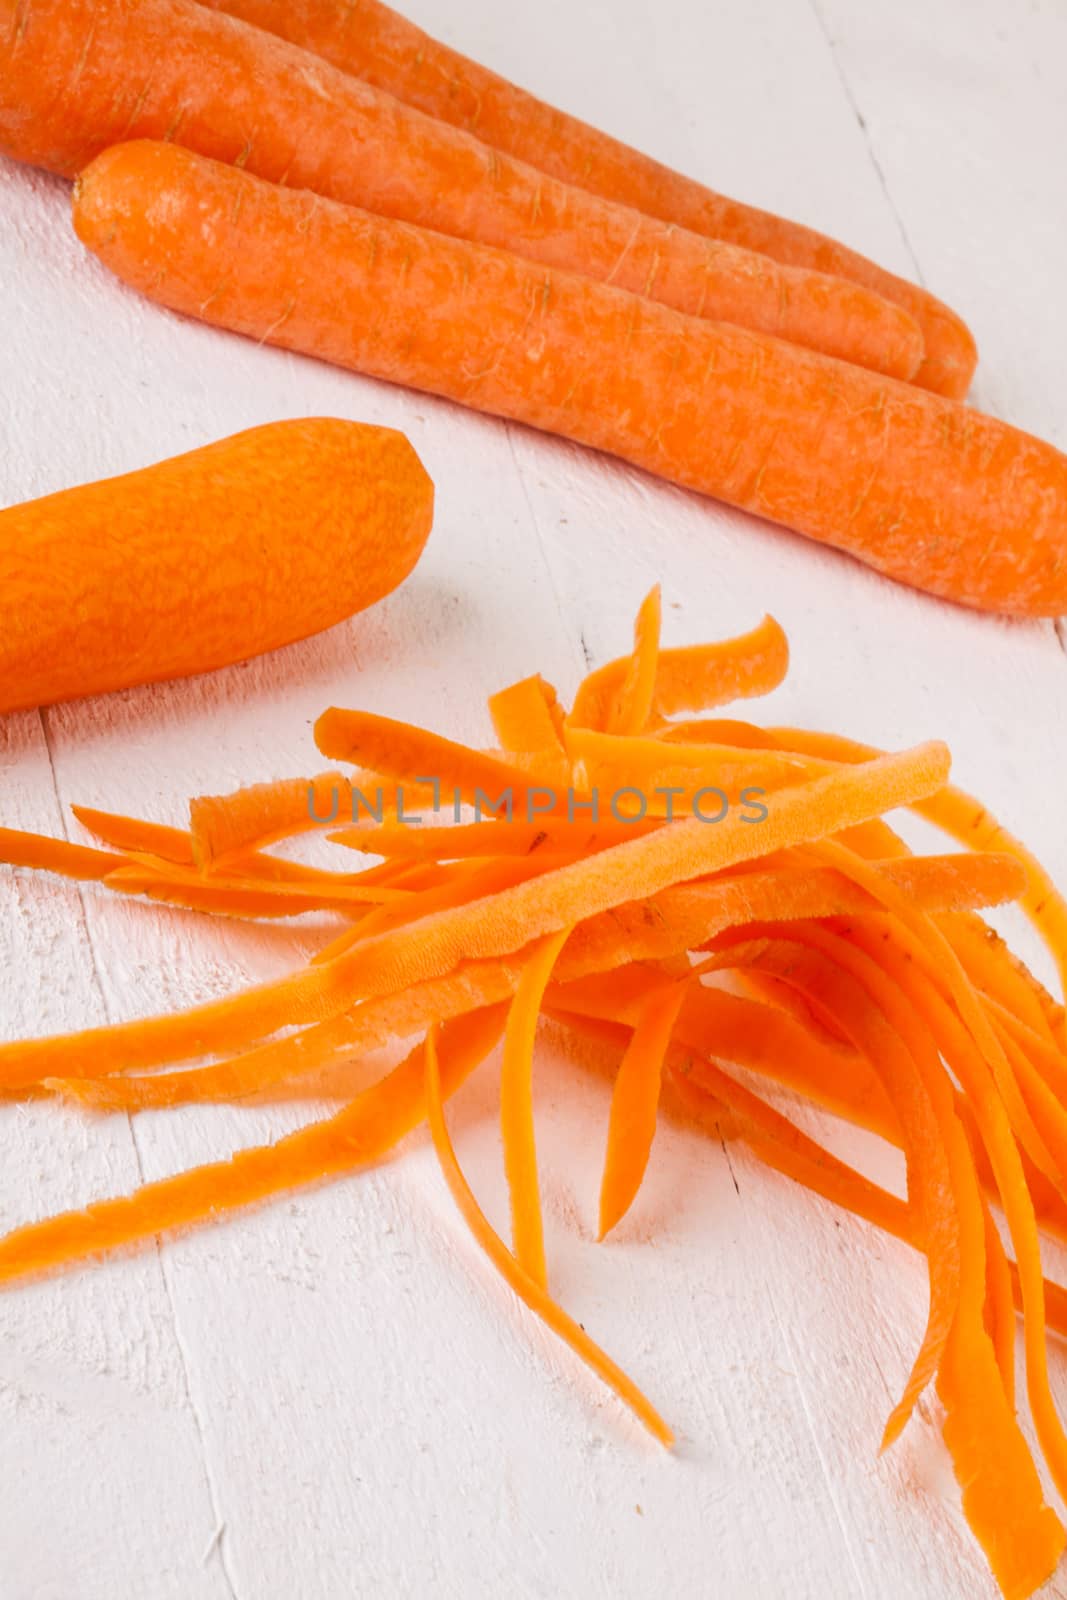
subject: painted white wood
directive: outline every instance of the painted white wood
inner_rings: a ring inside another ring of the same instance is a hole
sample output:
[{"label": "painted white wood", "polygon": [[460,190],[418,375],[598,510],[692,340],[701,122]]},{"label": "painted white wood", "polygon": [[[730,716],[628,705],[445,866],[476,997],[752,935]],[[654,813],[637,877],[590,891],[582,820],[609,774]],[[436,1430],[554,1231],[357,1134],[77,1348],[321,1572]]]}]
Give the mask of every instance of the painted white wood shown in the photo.
[{"label": "painted white wood", "polygon": [[[546,1039],[537,1069],[552,1281],[566,1303],[635,1375],[680,1430],[681,1448],[666,1458],[507,1296],[469,1244],[421,1137],[385,1167],[109,1264],[0,1295],[0,1597],[198,1596],[261,1600],[374,1596],[518,1596],[983,1597],[994,1589],[961,1519],[952,1476],[926,1410],[888,1459],[876,1458],[880,1429],[922,1333],[922,1266],[902,1249],[692,1133],[665,1126],[641,1201],[610,1246],[592,1243],[606,1087]],[[584,668],[623,649],[640,595],[662,578],[672,639],[741,631],[771,609],[791,634],[794,675],[757,714],[840,728],[889,745],[947,733],[961,781],[981,791],[1067,881],[1060,795],[1067,772],[1066,665],[1053,628],[978,619],[899,589],[840,558],[575,449],[166,317],[112,283],[71,237],[63,184],[0,165],[0,275],[6,324],[0,384],[0,498],[4,503],[149,461],[261,420],[326,412],[405,427],[438,483],[439,519],[424,564],[386,605],[314,641],[212,677],[0,721],[0,824],[79,834],[66,809],[75,800],[178,822],[186,794],[314,769],[310,722],[327,703],[357,703],[483,739],[485,689],[541,669],[569,694]],[[743,6],[546,1],[535,9],[411,0],[418,21],[545,95],[720,187],[824,227],[944,293],[972,314],[984,348],[983,403],[1064,442],[1064,230],[1045,177],[1063,143],[1062,8],[886,0],[753,0]],[[313,930],[224,926],[6,872],[0,879],[0,1031],[6,1038],[151,1013],[286,970],[322,937]],[[90,1120],[48,1103],[0,1106],[2,1227],[291,1129],[322,1108],[284,1098],[269,1106]],[[504,1218],[490,1068],[456,1102],[454,1130],[489,1212]],[[1013,937],[1047,974],[1027,931],[1009,917]],[[844,1149],[886,1161],[844,1134]]]}]

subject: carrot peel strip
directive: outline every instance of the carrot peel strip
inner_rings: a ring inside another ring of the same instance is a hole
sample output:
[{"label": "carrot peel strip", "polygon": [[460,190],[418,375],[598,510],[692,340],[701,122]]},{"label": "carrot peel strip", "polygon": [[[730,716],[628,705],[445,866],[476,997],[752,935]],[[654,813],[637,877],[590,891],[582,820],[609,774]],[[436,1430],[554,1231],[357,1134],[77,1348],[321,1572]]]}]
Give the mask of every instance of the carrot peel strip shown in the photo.
[{"label": "carrot peel strip", "polygon": [[544,939],[534,950],[523,969],[509,1013],[505,1037],[501,1083],[501,1125],[507,1178],[511,1204],[514,1254],[523,1269],[543,1289],[547,1284],[542,1215],[539,1197],[532,1096],[533,1055],[538,1012],[552,969],[571,930],[566,928]]},{"label": "carrot peel strip", "polygon": [[426,1100],[431,1133],[441,1169],[454,1200],[477,1243],[515,1294],[607,1384],[659,1442],[669,1448],[675,1443],[672,1430],[634,1383],[522,1267],[486,1219],[460,1167],[444,1118],[440,1082],[435,1028],[430,1030],[426,1044]]},{"label": "carrot peel strip", "polygon": [[651,994],[643,1005],[629,1046],[621,1062],[612,1099],[607,1148],[600,1196],[599,1235],[602,1240],[626,1214],[640,1187],[648,1163],[655,1129],[663,1063],[686,993],[686,983],[676,982]]}]

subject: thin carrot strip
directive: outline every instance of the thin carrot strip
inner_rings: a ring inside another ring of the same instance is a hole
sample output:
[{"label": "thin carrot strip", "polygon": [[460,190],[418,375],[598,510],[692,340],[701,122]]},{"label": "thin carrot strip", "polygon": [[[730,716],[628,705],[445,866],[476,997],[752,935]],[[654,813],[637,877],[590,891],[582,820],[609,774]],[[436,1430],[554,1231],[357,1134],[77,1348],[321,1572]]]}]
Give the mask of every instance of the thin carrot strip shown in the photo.
[{"label": "thin carrot strip", "polygon": [[435,1030],[431,1028],[426,1041],[426,1098],[431,1132],[441,1169],[457,1207],[478,1244],[513,1292],[609,1386],[659,1442],[670,1448],[674,1441],[672,1431],[644,1395],[610,1357],[606,1355],[523,1268],[489,1224],[461,1170],[444,1118],[440,1085]]},{"label": "thin carrot strip", "polygon": [[406,784],[429,786],[436,798],[443,794],[451,806],[457,794],[464,803],[495,812],[494,798],[511,792],[513,806],[517,803],[525,807],[532,787],[526,770],[414,725],[366,712],[332,708],[321,714],[313,729],[318,750],[329,759],[349,762]]},{"label": "thin carrot strip", "polygon": [[767,820],[754,827],[732,816],[713,828],[694,818],[608,849],[587,860],[571,863],[472,904],[433,914],[406,927],[377,935],[332,961],[309,966],[285,978],[185,1012],[52,1039],[26,1041],[0,1046],[0,1086],[17,1087],[65,1072],[69,1076],[101,1075],[120,1066],[129,1070],[240,1047],[280,1030],[337,1015],[371,994],[394,991],[452,970],[460,961],[511,954],[539,937],[698,876],[826,835],[942,787],[950,760],[944,745],[930,744],[834,773],[775,795]]},{"label": "thin carrot strip", "polygon": [[0,827],[0,862],[9,865],[33,868],[54,873],[79,881],[100,881],[123,863],[123,857],[36,833]]},{"label": "thin carrot strip", "polygon": [[600,1194],[599,1236],[602,1240],[626,1214],[638,1192],[649,1161],[657,1119],[663,1064],[686,992],[684,981],[657,988],[641,1005],[632,1038],[619,1067],[612,1100],[605,1160]]},{"label": "thin carrot strip", "polygon": [[[955,786],[946,785],[940,792],[914,804],[913,809],[971,850],[992,850],[1015,857],[1026,870],[1029,887],[1021,904],[1057,964],[1063,990],[1067,996],[1067,900],[1057,889],[1045,869],[1028,848],[1003,827],[979,800]],[[770,735],[788,747],[828,759],[850,762],[867,761],[876,753],[875,748],[840,736],[787,727],[768,730]],[[1057,1038],[1064,1043],[1065,1025],[1062,1012],[1057,1019]]]},{"label": "thin carrot strip", "polygon": [[1003,1041],[1009,1038],[1023,1051],[1061,1105],[1067,1105],[1067,1056],[1028,1023],[1016,1015],[999,1001],[987,995],[985,999],[986,1007],[994,1026]]},{"label": "thin carrot strip", "polygon": [[[707,645],[664,649],[659,652],[652,709],[656,717],[668,717],[682,711],[699,712],[737,699],[767,694],[784,679],[788,666],[788,642],[779,624],[769,615],[748,634]],[[630,657],[621,657],[588,674],[579,687],[566,724],[571,727],[601,728],[628,670]]]},{"label": "thin carrot strip", "polygon": [[1008,1405],[1014,1410],[1016,1389],[1015,1372],[1016,1321],[1010,1264],[987,1201],[983,1200],[987,1278],[986,1327],[993,1345],[998,1368]]},{"label": "thin carrot strip", "polygon": [[476,822],[444,825],[356,827],[328,835],[331,841],[368,855],[379,855],[389,860],[421,860],[450,861],[468,858],[531,855],[540,850],[566,851],[577,856],[587,854],[604,845],[626,841],[663,825],[660,819],[619,823],[609,816],[601,816],[597,823],[546,815],[533,822],[488,819]]},{"label": "thin carrot strip", "polygon": [[[1036,1218],[1019,1149],[987,1060],[930,973],[915,958],[915,941],[907,939],[907,929],[898,927],[877,932],[877,959],[912,1001],[936,1046],[959,1079],[987,1152],[1015,1251],[1022,1296],[1028,1397],[1042,1450],[1060,1492],[1067,1481],[1067,1441],[1049,1387],[1045,1326],[1044,1283]],[[848,937],[858,942],[873,936],[857,924]]]},{"label": "thin carrot strip", "polygon": [[936,923],[874,867],[843,846],[827,840],[812,845],[814,855],[834,864],[883,903],[914,937],[919,950],[926,952],[931,971],[948,993],[993,1074],[994,1081],[1008,1111],[1011,1124],[1030,1157],[1055,1185],[1067,1185],[1067,1165],[1062,1170],[1038,1129],[1029,1108],[1016,1083],[1003,1048],[955,952]]},{"label": "thin carrot strip", "polygon": [[[295,835],[358,820],[360,813],[372,814],[377,822],[395,814],[395,790],[382,784],[381,774],[360,771],[349,776],[330,771],[311,778],[296,778],[249,786],[226,796],[200,796],[190,800],[190,828],[197,865],[206,866],[252,849],[259,849]],[[433,791],[411,783],[404,796],[411,810],[433,804]]]},{"label": "thin carrot strip", "polygon": [[488,708],[498,740],[506,751],[534,753],[554,749],[561,750],[562,713],[554,687],[538,674],[513,684],[489,697]]},{"label": "thin carrot strip", "polygon": [[146,851],[179,865],[190,866],[195,865],[191,835],[186,830],[79,805],[72,805],[71,810],[76,819],[96,838],[122,852]]},{"label": "thin carrot strip", "polygon": [[[78,1055],[78,1036],[52,1041],[47,1054],[57,1068],[40,1074],[59,1091],[96,1106],[132,1108],[240,1098],[319,1069],[337,1055],[355,1054],[456,1011],[509,998],[518,982],[522,955],[461,962],[451,973],[366,1002],[332,1021],[207,1067],[156,1075],[94,1080],[135,1063],[103,1048],[111,1035],[101,1034],[88,1058]],[[564,948],[557,973],[560,980],[572,980],[642,960],[652,960],[680,953],[728,927],[771,916],[798,918],[866,908],[867,897],[834,872],[818,868],[801,871],[757,873],[737,882],[728,878],[665,891],[633,907],[622,907],[578,926]],[[944,866],[949,878],[944,891],[956,902],[960,891],[951,883],[957,857],[939,862],[917,858],[885,868],[926,904]],[[761,1036],[748,1016],[731,1028],[732,1046],[742,1064],[753,1057]],[[852,1082],[866,1110],[853,1118],[865,1126],[877,1101],[868,1076],[841,1075],[840,1088]],[[997,857],[984,858],[977,872],[994,898],[1005,885],[997,882]],[[797,1057],[796,1040],[782,1039],[783,1059]],[[696,990],[688,1006],[725,1005],[725,998],[701,1001]],[[388,1019],[379,1031],[361,1032],[375,1015]],[[363,937],[361,922],[344,937],[352,946]],[[934,868],[934,883],[927,889],[922,871]],[[187,1054],[208,1053],[205,1041]],[[1014,879],[1018,867],[1008,862],[1008,879]],[[728,1025],[721,1010],[715,1021],[720,1028]],[[766,1048],[774,1049],[773,1023]],[[832,1097],[832,1074],[825,1092]]]},{"label": "thin carrot strip", "polygon": [[[592,730],[567,728],[563,734],[568,755],[574,766],[574,787],[608,798],[613,816],[620,815],[621,793],[638,791],[639,816],[678,818],[697,814],[711,825],[726,804],[736,805],[750,794],[756,799],[829,771],[828,764],[784,753],[752,751],[726,746],[668,744],[650,737],[622,737]],[[634,803],[628,799],[627,814],[634,814]]]},{"label": "thin carrot strip", "polygon": [[539,942],[526,961],[508,1014],[501,1077],[501,1129],[511,1208],[514,1256],[525,1272],[544,1290],[548,1284],[539,1192],[532,1092],[533,1051],[538,1017],[546,985],[570,930],[565,928]]},{"label": "thin carrot strip", "polygon": [[[908,1010],[893,1003],[893,1017],[904,1025],[910,1048],[929,1064],[922,1077],[951,1166],[951,1183],[957,1206],[956,1235],[960,1276],[953,1297],[957,1305],[949,1327],[931,1343],[937,1300],[945,1307],[943,1273],[951,1262],[926,1226],[926,1248],[937,1251],[939,1270],[931,1273],[931,1316],[924,1346],[905,1395],[906,1402],[927,1370],[932,1352],[939,1347],[938,1387],[947,1409],[944,1432],[962,1487],[965,1513],[1005,1593],[1026,1594],[1053,1569],[1064,1547],[1064,1532],[1057,1516],[1044,1502],[1042,1488],[1028,1450],[1007,1401],[984,1316],[987,1287],[984,1251],[985,1229],[980,1203],[975,1211],[976,1183],[972,1160],[952,1111],[948,1081],[922,1028],[916,1027]],[[881,1000],[891,994],[880,966],[868,959],[863,980]],[[822,931],[807,923],[795,932],[805,943],[824,948]],[[840,1005],[844,993],[835,981],[834,1003]],[[798,964],[790,953],[791,972],[795,980]],[[899,1407],[887,1430],[887,1440],[900,1413]],[[833,960],[841,959],[839,941]]]},{"label": "thin carrot strip", "polygon": [[[1034,976],[1011,951],[1001,936],[981,918],[963,913],[942,915],[940,924],[972,982],[986,994],[1041,1037],[1050,1047],[1062,1056],[1065,1049],[1057,1039],[1052,1020],[1060,1009]],[[974,860],[986,859],[984,854],[967,857]],[[1020,864],[1025,888],[1025,870]]]},{"label": "thin carrot strip", "polygon": [[604,731],[622,735],[639,734],[645,727],[652,712],[660,650],[661,614],[661,587],[656,584],[645,598],[638,611],[634,631],[634,648],[625,675],[609,711]]},{"label": "thin carrot strip", "polygon": [[[238,1208],[275,1194],[377,1161],[426,1118],[425,1072],[422,1045],[385,1077],[333,1117],[306,1127],[270,1145],[246,1149],[227,1159],[143,1186],[127,1197],[109,1200],[14,1230],[0,1240],[0,1282],[70,1263]],[[501,1007],[460,1019],[441,1036],[444,1094],[452,1094],[492,1049],[500,1036],[504,1018]]]},{"label": "thin carrot strip", "polygon": [[[883,1137],[899,1139],[896,1116],[880,1082],[864,1058],[849,1047],[826,1040],[792,1016],[765,1003],[720,989],[692,983],[687,989],[675,1029],[677,1043],[754,1072]],[[662,980],[646,968],[622,969],[623,974],[644,975],[640,989],[624,996],[611,981],[621,974],[614,972],[552,986],[547,999],[554,1012],[609,1018],[634,1026],[646,997],[662,986]]]},{"label": "thin carrot strip", "polygon": [[175,873],[162,874],[138,862],[120,865],[105,878],[106,886],[130,893],[142,893],[161,900],[180,901],[182,895],[205,891],[216,894],[223,905],[227,895],[252,897],[261,896],[267,901],[309,910],[357,908],[367,905],[406,905],[415,897],[411,891],[374,882],[344,881],[339,874],[332,883],[321,880],[289,881],[283,878],[267,879],[218,873],[205,877],[175,869]]}]

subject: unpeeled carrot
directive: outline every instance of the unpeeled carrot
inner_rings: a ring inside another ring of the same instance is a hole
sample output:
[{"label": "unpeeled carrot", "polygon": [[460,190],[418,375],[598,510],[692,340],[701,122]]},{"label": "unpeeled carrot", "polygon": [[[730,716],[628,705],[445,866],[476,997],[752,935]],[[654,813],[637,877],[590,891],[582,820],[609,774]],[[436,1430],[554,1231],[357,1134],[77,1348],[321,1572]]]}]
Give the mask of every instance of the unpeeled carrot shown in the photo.
[{"label": "unpeeled carrot", "polygon": [[959,316],[935,297],[815,230],[722,196],[568,114],[545,103],[432,37],[379,0],[236,0],[204,0],[209,4],[286,38],[440,120],[476,134],[489,145],[560,179],[696,233],[731,242],[784,263],[815,269],[868,286],[908,310],[922,328],[927,351],[916,381],[952,398],[965,396],[978,358],[973,337]]},{"label": "unpeeled carrot", "polygon": [[80,175],[73,214],[79,237],[122,279],[165,305],[239,332],[561,434],[847,551],[887,575],[980,609],[1038,615],[1067,610],[1067,457],[1037,439],[945,399],[751,332],[699,321],[609,287],[534,266],[518,258],[266,184],[242,172],[163,144],[138,143],[109,150]]},{"label": "unpeeled carrot", "polygon": [[0,633],[0,713],[218,668],[319,632],[383,598],[409,574],[424,546],[432,522],[433,486],[408,440],[395,430],[331,419],[308,419],[256,428],[130,474],[70,489],[0,512],[0,593],[4,598],[4,625]]},{"label": "unpeeled carrot", "polygon": [[907,380],[923,356],[923,336],[911,313],[856,282],[774,262],[770,258],[671,226],[534,170],[268,33],[184,0],[10,0],[0,0],[0,150],[71,176],[110,144],[141,137],[174,140],[202,154],[238,164],[260,177],[494,246],[648,296],[689,314],[738,323]]}]

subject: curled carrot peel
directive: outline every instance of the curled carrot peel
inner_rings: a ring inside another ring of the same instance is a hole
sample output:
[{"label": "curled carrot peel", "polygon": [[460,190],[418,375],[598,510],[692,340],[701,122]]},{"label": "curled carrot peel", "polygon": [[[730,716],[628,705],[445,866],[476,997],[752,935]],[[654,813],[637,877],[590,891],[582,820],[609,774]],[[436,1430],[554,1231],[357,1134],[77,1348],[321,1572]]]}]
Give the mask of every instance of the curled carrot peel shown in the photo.
[{"label": "curled carrot peel", "polygon": [[[772,624],[745,640],[675,652],[660,647],[658,595],[643,604],[630,654],[588,676],[569,714],[546,682],[531,676],[489,701],[500,750],[481,750],[363,712],[333,711],[319,725],[321,747],[349,769],[193,801],[188,830],[85,809],[77,817],[104,849],[0,831],[0,859],[88,882],[87,894],[137,894],[219,915],[284,916],[310,911],[334,921],[316,957],[283,979],[186,1012],[63,1037],[0,1044],[0,1086],[7,1092],[48,1090],[97,1112],[349,1089],[369,1053],[405,1040],[409,1055],[333,1117],[278,1142],[0,1239],[0,1279],[62,1264],[378,1160],[427,1119],[446,1177],[475,1235],[515,1292],[587,1362],[664,1443],[670,1430],[638,1389],[548,1294],[534,1127],[534,1036],[540,1014],[610,1058],[614,1079],[599,1215],[603,1236],[639,1196],[659,1115],[681,1115],[717,1138],[739,1139],[760,1162],[913,1246],[925,1258],[930,1296],[925,1329],[882,1444],[897,1440],[926,1385],[936,1384],[966,1514],[1005,1595],[1026,1597],[1057,1563],[1065,1538],[1016,1415],[1015,1322],[1022,1315],[1025,1390],[1041,1456],[1059,1492],[1067,1490],[1067,1438],[1051,1396],[1048,1333],[1067,1332],[1067,1292],[1043,1276],[1039,1228],[1067,1239],[1067,1068],[1062,1009],[982,919],[986,908],[1021,897],[1055,949],[1058,914],[1031,855],[991,824],[965,828],[942,745],[886,756],[846,740],[709,715],[728,694],[769,685],[785,658]],[[468,808],[480,789],[506,783],[517,796],[559,777],[583,799],[604,779],[721,784],[758,776],[767,813],[756,825],[733,813],[717,823],[662,811],[634,824],[553,809],[529,820],[498,807],[481,820],[435,818],[434,766]],[[490,1229],[456,1163],[440,1104],[502,1037],[500,1139],[512,1210],[513,1250]],[[903,1150],[908,1188],[903,1199],[874,1184],[758,1092],[765,1083]],[[975,848],[946,855],[914,855],[884,817],[907,804]],[[272,854],[274,841],[324,830],[356,868],[336,871]],[[380,814],[356,814],[361,786],[384,791]],[[414,827],[395,792],[413,796]]]}]

